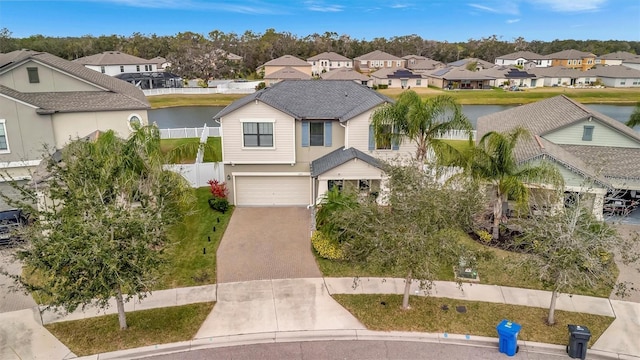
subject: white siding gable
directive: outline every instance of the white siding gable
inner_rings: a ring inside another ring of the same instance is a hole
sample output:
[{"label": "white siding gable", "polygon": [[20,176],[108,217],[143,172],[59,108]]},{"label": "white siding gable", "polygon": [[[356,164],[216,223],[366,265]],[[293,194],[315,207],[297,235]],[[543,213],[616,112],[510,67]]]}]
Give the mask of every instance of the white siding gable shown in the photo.
[{"label": "white siding gable", "polygon": [[[288,115],[274,108],[259,101],[254,101],[224,116],[220,121],[224,136],[222,145],[224,164],[295,164],[295,119]],[[273,148],[247,147],[243,146],[243,122],[268,122],[273,123]]]},{"label": "white siding gable", "polygon": [[401,143],[398,150],[369,150],[369,132],[370,118],[373,110],[370,110],[347,121],[345,148],[353,147],[380,159],[389,160],[399,157],[414,156],[416,148],[415,144],[411,143],[407,140]]},{"label": "white siding gable", "polygon": [[[542,137],[556,144],[575,145],[604,146],[635,148],[640,148],[640,143],[636,140],[605,124],[594,117],[591,121],[585,120],[557,130]],[[584,129],[586,127],[593,126],[592,141],[583,140]]]}]

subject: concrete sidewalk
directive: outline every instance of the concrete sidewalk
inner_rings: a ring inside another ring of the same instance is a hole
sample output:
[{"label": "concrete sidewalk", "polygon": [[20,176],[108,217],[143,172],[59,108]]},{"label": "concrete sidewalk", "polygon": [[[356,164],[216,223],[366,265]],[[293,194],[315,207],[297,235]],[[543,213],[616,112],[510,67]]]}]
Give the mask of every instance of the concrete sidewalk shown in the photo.
[{"label": "concrete sidewalk", "polygon": [[[174,344],[154,345],[154,350],[183,351],[204,346],[211,346],[231,339],[246,343],[273,342],[277,339],[295,341],[302,339],[307,341],[348,338],[364,339],[364,334],[371,334],[355,318],[331,298],[330,294],[355,294],[402,293],[404,289],[404,279],[360,278],[354,288],[354,278],[310,278],[302,279],[268,280],[223,284],[157,291],[144,300],[127,304],[129,311],[201,302],[218,301],[213,311],[202,325],[194,340]],[[558,309],[617,317],[588,353],[602,358],[629,359],[640,359],[640,304],[602,298],[562,294],[558,300]],[[545,308],[549,306],[551,292],[480,284],[464,284],[461,289],[455,282],[436,282],[429,296],[539,307]],[[34,356],[25,358],[40,358],[61,359],[70,355],[62,350],[50,354],[49,349],[34,342],[22,344],[15,337],[6,340],[3,349],[26,347]],[[453,339],[472,345],[479,337],[445,334],[395,333],[376,333],[379,337],[420,338],[444,338],[446,342]],[[45,312],[42,316],[44,323],[92,317],[115,312],[114,308],[107,311],[91,310],[64,315]],[[144,356],[150,349],[142,348],[88,358],[127,358]],[[562,350],[563,346],[519,342],[521,346],[549,348],[555,352]],[[0,314],[0,325],[10,319],[18,319],[25,316],[14,313]],[[496,346],[497,338],[480,339],[488,346]],[[415,295],[425,295],[414,283],[411,291]],[[32,314],[30,322],[36,322]]]}]

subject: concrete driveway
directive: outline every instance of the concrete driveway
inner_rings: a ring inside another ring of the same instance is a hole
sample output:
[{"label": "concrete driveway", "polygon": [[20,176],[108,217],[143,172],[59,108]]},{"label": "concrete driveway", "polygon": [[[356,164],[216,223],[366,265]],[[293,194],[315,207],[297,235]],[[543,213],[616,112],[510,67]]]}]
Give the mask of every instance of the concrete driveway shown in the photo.
[{"label": "concrete driveway", "polygon": [[[11,278],[1,273],[0,274],[0,313],[10,312],[20,310],[33,308],[37,305],[31,296],[21,291],[14,291],[15,284]],[[0,248],[0,272],[5,271],[11,275],[19,275],[22,270],[22,264],[13,258],[13,254],[14,250],[11,248]]]},{"label": "concrete driveway", "polygon": [[259,207],[239,207],[235,209],[217,252],[217,282],[222,283],[257,280],[303,278],[313,278],[322,276],[317,266],[311,250],[310,238],[311,220],[310,210],[300,207],[279,207],[275,208]]}]

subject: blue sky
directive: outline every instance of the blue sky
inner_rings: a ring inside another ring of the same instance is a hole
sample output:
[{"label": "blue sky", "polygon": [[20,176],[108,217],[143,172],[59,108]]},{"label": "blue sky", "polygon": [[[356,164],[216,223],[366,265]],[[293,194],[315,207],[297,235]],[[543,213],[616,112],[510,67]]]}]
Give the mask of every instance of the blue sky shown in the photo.
[{"label": "blue sky", "polygon": [[55,1],[0,0],[0,28],[7,27],[16,38],[38,34],[53,36],[112,35],[129,35],[135,32],[144,34],[173,35],[179,32],[190,31],[206,34],[215,29],[242,34],[248,29],[260,34],[270,27],[279,32],[287,31],[300,36],[330,31],[349,35],[353,38],[370,40],[377,37],[390,37],[416,34],[426,39],[454,42],[486,37],[494,34],[507,42],[522,35],[527,41],[536,40],[550,41],[556,39],[640,40],[640,1],[636,0],[372,0],[362,1],[314,0],[302,1],[282,0],[277,1],[261,0],[77,0]]}]

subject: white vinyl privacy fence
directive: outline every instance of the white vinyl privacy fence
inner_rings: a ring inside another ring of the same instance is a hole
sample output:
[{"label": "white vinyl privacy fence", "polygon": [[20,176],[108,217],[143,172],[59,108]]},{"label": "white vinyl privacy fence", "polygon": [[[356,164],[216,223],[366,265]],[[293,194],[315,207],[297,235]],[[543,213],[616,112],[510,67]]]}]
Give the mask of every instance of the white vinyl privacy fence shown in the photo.
[{"label": "white vinyl privacy fence", "polygon": [[194,128],[182,128],[160,129],[160,135],[161,139],[188,138],[202,138],[202,136],[211,137],[222,137],[222,131],[220,127],[208,127],[205,123],[204,127]]}]

